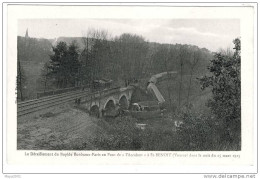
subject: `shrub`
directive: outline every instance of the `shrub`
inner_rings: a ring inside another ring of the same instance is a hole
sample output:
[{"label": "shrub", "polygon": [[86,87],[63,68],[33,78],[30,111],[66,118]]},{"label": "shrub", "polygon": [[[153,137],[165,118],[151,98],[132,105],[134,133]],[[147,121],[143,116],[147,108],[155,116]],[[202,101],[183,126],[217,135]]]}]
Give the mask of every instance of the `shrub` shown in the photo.
[{"label": "shrub", "polygon": [[111,119],[104,119],[100,121],[98,125],[102,128],[107,130],[104,132],[100,132],[92,139],[91,143],[99,150],[137,150],[141,148],[141,136],[140,138],[141,129],[136,128],[135,121],[133,118],[127,117],[117,117],[119,118]]},{"label": "shrub", "polygon": [[206,76],[200,79],[202,89],[209,88],[211,89],[213,95],[212,99],[208,101],[208,105],[222,128],[219,132],[221,132],[221,140],[231,143],[236,143],[239,149],[240,148],[241,134],[241,75],[240,77],[241,72],[240,68],[241,64],[240,49],[240,39],[234,39],[235,48],[234,46],[235,51],[233,55],[227,55],[220,53],[215,54],[210,66],[208,68],[212,75],[210,76]]},{"label": "shrub", "polygon": [[196,114],[188,112],[186,112],[182,114],[183,122],[177,130],[177,135],[181,142],[179,143],[180,145],[180,150],[187,150],[185,151],[192,150],[220,150],[220,141],[218,133],[219,131],[219,126],[217,122],[212,118],[209,117],[201,114]]}]

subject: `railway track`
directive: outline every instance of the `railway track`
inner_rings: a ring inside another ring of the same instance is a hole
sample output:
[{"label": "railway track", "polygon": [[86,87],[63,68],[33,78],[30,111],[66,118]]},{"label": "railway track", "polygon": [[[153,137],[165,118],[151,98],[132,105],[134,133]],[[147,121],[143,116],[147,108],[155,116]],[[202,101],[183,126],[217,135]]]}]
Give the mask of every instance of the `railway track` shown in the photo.
[{"label": "railway track", "polygon": [[17,108],[17,116],[19,117],[48,108],[67,103],[74,101],[75,101],[75,99],[85,98],[85,100],[91,100],[91,98],[95,98],[103,96],[108,94],[114,92],[120,88],[121,87],[115,87],[117,88],[108,89],[101,91],[99,91],[92,93],[88,90],[82,91],[77,91],[69,92],[57,95],[47,97],[39,98],[41,99],[30,100],[18,103]]}]

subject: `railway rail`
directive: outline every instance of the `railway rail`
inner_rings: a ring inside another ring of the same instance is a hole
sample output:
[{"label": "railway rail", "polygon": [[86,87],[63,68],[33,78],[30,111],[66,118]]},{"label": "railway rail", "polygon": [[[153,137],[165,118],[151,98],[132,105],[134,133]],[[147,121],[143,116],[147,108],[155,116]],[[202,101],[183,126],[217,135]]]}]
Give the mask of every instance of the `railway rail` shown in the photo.
[{"label": "railway rail", "polygon": [[19,117],[48,108],[59,105],[75,101],[77,99],[79,99],[84,98],[86,102],[87,101],[92,99],[95,98],[101,97],[108,94],[118,91],[121,87],[114,87],[116,88],[106,89],[101,91],[93,92],[93,93],[88,90],[81,91],[77,91],[69,92],[52,96],[45,97],[38,99],[25,101],[23,102],[19,102],[17,105],[17,117]]}]

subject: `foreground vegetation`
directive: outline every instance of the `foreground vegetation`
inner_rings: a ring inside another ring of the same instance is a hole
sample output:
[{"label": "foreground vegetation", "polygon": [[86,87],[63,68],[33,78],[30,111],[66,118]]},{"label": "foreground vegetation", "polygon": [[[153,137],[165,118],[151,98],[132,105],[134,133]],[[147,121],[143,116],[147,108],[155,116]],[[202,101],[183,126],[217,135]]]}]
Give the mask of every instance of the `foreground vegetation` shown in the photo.
[{"label": "foreground vegetation", "polygon": [[[169,118],[153,119],[150,121],[139,121],[129,116],[120,117],[113,119],[101,119],[97,121],[97,129],[93,136],[90,137],[87,141],[63,147],[62,149],[73,150],[133,150],[156,151],[208,151],[212,150],[216,151],[229,150],[240,150],[240,143],[228,142],[222,138],[219,132],[224,129],[213,119],[207,117],[209,116],[196,115],[187,113],[182,114],[183,123],[178,127],[176,127],[175,119]],[[146,124],[145,129],[142,129],[136,125],[139,124]]]}]

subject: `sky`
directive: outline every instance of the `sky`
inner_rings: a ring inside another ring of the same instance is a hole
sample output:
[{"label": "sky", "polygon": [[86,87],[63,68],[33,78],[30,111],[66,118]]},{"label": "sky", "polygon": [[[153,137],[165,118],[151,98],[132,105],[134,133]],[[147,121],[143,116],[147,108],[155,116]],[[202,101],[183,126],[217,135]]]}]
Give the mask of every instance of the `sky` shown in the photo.
[{"label": "sky", "polygon": [[239,19],[24,19],[18,21],[18,36],[25,36],[26,30],[28,28],[29,37],[53,39],[60,37],[81,37],[86,35],[88,29],[99,29],[106,30],[113,37],[118,36],[124,33],[130,33],[143,36],[147,41],[152,42],[175,44],[188,44],[195,45],[201,48],[206,48],[212,51],[217,51],[221,49],[233,48],[232,40],[240,36],[240,23]]}]

